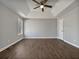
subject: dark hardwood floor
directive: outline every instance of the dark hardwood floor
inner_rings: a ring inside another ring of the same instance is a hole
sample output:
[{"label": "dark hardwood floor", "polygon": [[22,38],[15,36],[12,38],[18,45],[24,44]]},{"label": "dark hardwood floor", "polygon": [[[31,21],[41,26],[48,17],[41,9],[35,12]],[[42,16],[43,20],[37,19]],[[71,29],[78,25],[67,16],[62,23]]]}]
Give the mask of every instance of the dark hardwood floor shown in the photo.
[{"label": "dark hardwood floor", "polygon": [[1,52],[0,53],[0,59],[79,59],[79,49],[72,46],[66,43],[61,40],[57,39],[37,39],[39,40],[33,39],[23,39],[23,40],[12,46],[5,50]]}]

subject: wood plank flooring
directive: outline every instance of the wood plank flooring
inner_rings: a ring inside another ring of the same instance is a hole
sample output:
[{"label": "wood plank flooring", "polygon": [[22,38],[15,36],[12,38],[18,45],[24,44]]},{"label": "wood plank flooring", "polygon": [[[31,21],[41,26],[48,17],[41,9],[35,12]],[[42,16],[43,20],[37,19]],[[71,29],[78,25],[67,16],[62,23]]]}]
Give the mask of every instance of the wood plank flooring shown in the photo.
[{"label": "wood plank flooring", "polygon": [[0,53],[0,59],[79,59],[79,49],[72,46],[66,43],[61,40],[57,39],[23,39],[23,40],[12,46],[5,50],[1,52]]}]

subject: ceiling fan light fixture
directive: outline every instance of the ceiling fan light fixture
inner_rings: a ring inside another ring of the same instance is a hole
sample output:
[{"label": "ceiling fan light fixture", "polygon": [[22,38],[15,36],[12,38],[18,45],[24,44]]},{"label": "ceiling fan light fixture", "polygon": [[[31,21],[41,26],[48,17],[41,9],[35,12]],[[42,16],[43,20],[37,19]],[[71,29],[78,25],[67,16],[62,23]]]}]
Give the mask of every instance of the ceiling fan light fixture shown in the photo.
[{"label": "ceiling fan light fixture", "polygon": [[41,5],[40,8],[44,8],[44,5]]},{"label": "ceiling fan light fixture", "polygon": [[52,8],[52,5],[50,5],[46,4],[48,0],[41,0],[41,2],[35,1],[37,0],[31,0],[34,2],[38,4],[40,6],[38,6],[33,9],[41,8],[43,13],[44,11],[44,7],[51,8]]}]

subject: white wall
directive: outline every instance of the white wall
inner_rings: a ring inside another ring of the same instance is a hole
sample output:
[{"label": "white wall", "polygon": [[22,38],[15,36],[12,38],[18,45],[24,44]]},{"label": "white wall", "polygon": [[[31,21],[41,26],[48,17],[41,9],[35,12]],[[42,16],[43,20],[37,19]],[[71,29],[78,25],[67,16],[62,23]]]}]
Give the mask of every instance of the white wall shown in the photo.
[{"label": "white wall", "polygon": [[74,45],[79,46],[79,6],[76,6],[76,7],[72,9],[72,10],[67,12],[63,17],[64,21],[64,40],[65,40],[73,44]]},{"label": "white wall", "polygon": [[63,29],[63,18],[61,17],[60,19],[58,16],[57,21],[57,36],[58,38],[63,40],[63,32],[64,34]]},{"label": "white wall", "polygon": [[24,26],[25,37],[50,37],[48,38],[53,37],[57,37],[57,20],[55,19],[48,19],[40,18],[42,19],[37,18],[35,19],[28,19],[23,22],[25,23]]},{"label": "white wall", "polygon": [[15,14],[10,10],[1,4],[0,5],[0,49],[5,47],[18,40],[20,40],[16,38],[18,37],[17,34],[17,24],[18,16]]}]

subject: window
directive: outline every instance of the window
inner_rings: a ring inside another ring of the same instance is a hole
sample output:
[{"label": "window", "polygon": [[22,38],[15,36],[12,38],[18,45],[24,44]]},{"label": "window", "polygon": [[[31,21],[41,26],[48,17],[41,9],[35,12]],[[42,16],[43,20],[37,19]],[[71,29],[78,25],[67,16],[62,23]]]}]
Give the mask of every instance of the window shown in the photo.
[{"label": "window", "polygon": [[23,34],[23,20],[19,18],[18,19],[18,35],[19,35]]}]

